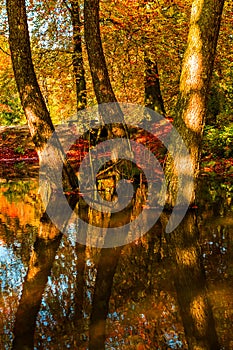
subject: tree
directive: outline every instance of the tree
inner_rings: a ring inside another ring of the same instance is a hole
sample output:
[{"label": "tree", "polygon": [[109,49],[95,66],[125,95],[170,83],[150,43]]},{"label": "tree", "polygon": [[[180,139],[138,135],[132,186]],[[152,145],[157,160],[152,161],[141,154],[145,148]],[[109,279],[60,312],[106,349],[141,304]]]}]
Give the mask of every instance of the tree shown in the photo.
[{"label": "tree", "polygon": [[48,96],[46,102],[52,118],[55,123],[72,116],[78,111],[85,108],[87,97],[85,73],[83,55],[83,23],[80,16],[80,5],[78,1],[69,1],[57,0],[53,2],[39,1],[32,1],[28,9],[28,16],[31,23],[31,38],[32,54],[35,65],[36,73],[44,96]]},{"label": "tree", "polygon": [[[203,134],[203,130],[207,109],[208,95],[213,68],[220,26],[222,12],[223,10],[224,0],[218,1],[207,1],[193,0],[188,40],[183,62],[180,80],[180,91],[177,104],[177,112],[174,121],[174,125],[182,137],[190,153],[191,159],[191,164],[186,164],[186,167],[191,167],[194,173],[195,183],[198,176],[201,146],[201,142]],[[168,182],[169,204],[174,207],[177,188],[177,182],[176,171],[174,167],[174,163],[168,160],[166,166],[166,170]],[[187,191],[191,191],[192,199],[192,205],[195,201],[195,187],[190,187]],[[179,154],[179,145],[174,145],[178,158],[173,160],[178,162]]]},{"label": "tree", "polygon": [[[158,65],[156,58],[151,56],[155,56],[156,55],[151,55],[149,43],[145,45],[148,40],[145,35],[145,39],[142,41],[145,41],[144,45],[146,46],[144,54],[144,61],[145,67],[144,80],[145,92],[144,101],[145,107],[149,108],[156,111],[162,115],[166,115],[164,104],[160,87],[160,82],[159,78]],[[148,24],[150,23],[150,16],[146,16]],[[146,0],[143,5],[147,6],[149,5]]]},{"label": "tree", "polygon": [[[180,92],[177,107],[177,114],[174,120],[174,125],[179,132],[188,147],[191,158],[191,164],[186,164],[182,170],[185,174],[185,167],[192,167],[194,174],[194,180],[197,181],[200,157],[200,149],[207,107],[208,94],[217,44],[224,1],[206,0],[207,1],[193,0],[187,48],[184,57],[180,81]],[[212,312],[206,292],[206,283],[198,239],[198,232],[195,213],[191,210],[186,215],[182,222],[167,238],[170,255],[176,267],[175,272],[175,284],[187,341],[190,349],[219,349],[219,345]],[[174,145],[176,151],[173,163],[169,157],[166,166],[166,170],[168,178],[169,204],[174,207],[177,184],[177,178],[175,172],[174,165],[179,157],[179,145]],[[195,187],[191,188],[189,183],[187,190],[192,192],[192,204],[194,203],[196,194]]]},{"label": "tree", "polygon": [[[99,22],[100,22],[99,15],[99,0],[85,0],[84,3],[84,35],[87,48],[88,57],[94,90],[98,104],[111,103],[118,102],[113,91],[109,76],[105,58],[102,45]],[[115,134],[117,136],[128,136],[127,128],[124,122],[124,117],[122,112],[117,104],[115,104],[115,107],[108,107],[107,114],[113,117],[113,121],[116,116],[118,125],[105,127],[108,133],[108,138]]]},{"label": "tree", "polygon": [[[222,10],[224,1],[208,0],[194,0],[192,10],[188,43],[181,76],[179,100],[177,106],[177,114],[174,124],[180,133],[190,151],[195,178],[198,176],[198,171],[200,151],[200,141],[202,137],[204,121],[207,105],[207,98],[217,41]],[[176,285],[185,328],[190,348],[201,347],[212,349],[218,347],[212,313],[205,292],[205,280],[200,262],[200,254],[195,227],[195,218],[189,215],[180,228],[169,237],[170,253],[177,266]],[[43,150],[48,139],[54,131],[53,125],[37,81],[32,62],[25,6],[24,2],[16,3],[12,0],[8,0],[7,4],[10,32],[10,43],[15,76],[22,103],[39,156]],[[85,37],[93,83],[98,103],[117,102],[109,77],[100,35],[99,0],[85,0]],[[114,250],[114,260],[106,271],[101,264],[97,277],[94,298],[96,303],[92,313],[91,324],[92,338],[98,329],[94,323],[99,319],[105,321],[108,309],[109,291],[121,249]],[[169,181],[170,201],[171,206],[175,206],[176,180],[175,171],[173,162],[168,158],[166,169]],[[75,189],[77,184],[71,172],[67,168],[68,182]],[[148,61],[148,77],[153,67],[152,75],[156,74],[157,67],[155,62]],[[123,116],[117,106],[112,115],[117,111],[121,119],[121,123],[124,124]],[[77,31],[77,46],[80,54],[80,32]],[[127,135],[125,127],[120,127],[120,136]],[[110,128],[108,137],[116,135],[115,131]],[[104,334],[101,334],[100,343],[103,347]],[[79,18],[73,19],[73,23],[77,23],[79,29]],[[101,256],[103,262],[107,251],[103,251]],[[195,199],[195,188],[192,194],[192,204]],[[196,288],[192,288],[193,278],[196,282]],[[176,149],[179,155],[179,145],[175,145]],[[78,4],[73,1],[73,9]],[[46,231],[42,232],[42,236],[46,237]],[[44,230],[48,230],[48,226],[44,225]],[[95,348],[96,344],[92,343],[91,347]],[[75,67],[79,67],[76,60]],[[79,79],[76,75],[76,84]],[[108,282],[106,287],[104,280]],[[104,297],[104,303],[100,298]],[[200,311],[195,313],[196,308]],[[56,231],[55,236],[60,233]],[[63,156],[61,152],[61,160]],[[59,143],[58,148],[60,153]]]},{"label": "tree", "polygon": [[145,76],[144,80],[145,88],[145,107],[155,110],[157,112],[162,115],[166,115],[162,96],[160,87],[160,83],[157,62],[153,62],[149,57],[146,57],[146,52],[145,55]]},{"label": "tree", "polygon": [[[10,0],[7,3],[7,10],[9,26],[9,39],[11,55],[15,79],[19,93],[22,106],[27,119],[30,132],[40,160],[43,151],[49,139],[55,130],[38,83],[32,61],[26,11],[24,0],[16,3],[14,1]],[[74,173],[65,158],[58,140],[57,141],[57,147],[54,149],[58,157],[64,164],[63,173],[67,188],[71,185],[72,189],[77,187],[77,181]],[[56,170],[56,162],[54,163],[55,156],[51,154],[51,162]]]},{"label": "tree", "polygon": [[75,79],[76,87],[77,111],[78,111],[86,107],[86,83],[85,79],[82,49],[81,29],[80,10],[79,0],[70,0],[70,7],[65,0],[63,2],[69,10],[71,16],[73,40],[73,50],[72,54],[73,64],[73,70]]},{"label": "tree", "polygon": [[73,56],[73,66],[76,84],[77,104],[77,108],[78,110],[83,109],[86,105],[86,85],[84,73],[83,60],[82,56],[81,33],[81,28],[80,30],[81,25],[79,12],[80,12],[78,0],[73,0],[75,1],[71,1],[71,16],[73,31],[73,39],[74,43]]},{"label": "tree", "polygon": [[32,138],[39,153],[40,154],[44,147],[47,141],[54,131],[54,128],[51,120],[43,97],[40,90],[35,73],[32,61],[26,13],[25,3],[21,1],[17,3],[8,0],[7,5],[9,27],[9,40],[14,73],[18,90],[20,95],[21,102],[27,118]]},{"label": "tree", "polygon": [[[21,101],[28,123],[32,138],[41,161],[43,157],[43,152],[49,139],[54,132],[54,127],[38,84],[32,61],[28,28],[25,4],[24,0],[17,2],[10,0],[7,3],[7,8],[9,27],[9,38],[11,54],[15,78]],[[58,228],[54,226],[45,211],[41,219],[39,230],[39,236],[34,245],[34,250],[30,258],[29,267],[25,280],[23,292],[21,297],[20,304],[17,314],[14,332],[15,337],[13,347],[15,349],[21,349],[25,346],[29,349],[33,347],[33,338],[36,322],[36,318],[40,305],[45,285],[58,247],[62,236]],[[63,172],[65,185],[74,189],[77,188],[78,183],[75,175],[72,169],[66,161],[58,139],[55,139],[57,145],[54,149],[55,157],[64,163]],[[29,302],[29,306],[24,306],[28,298],[28,293],[35,290],[35,285],[38,281],[38,286],[35,299]],[[43,246],[44,253],[47,252],[51,259],[44,263],[44,256],[38,247]],[[73,199],[69,196],[68,201],[72,208],[74,209],[77,203],[77,198]],[[50,154],[51,162],[56,170],[56,160],[53,162],[54,154]],[[49,205],[54,205],[54,203],[49,202]],[[62,208],[58,207],[58,211]]]},{"label": "tree", "polygon": [[[89,344],[90,350],[99,349],[104,349],[105,333],[105,328],[106,320],[109,308],[109,301],[111,294],[111,289],[116,268],[122,248],[121,246],[116,248],[102,249],[100,255],[93,298],[89,332],[90,339]],[[84,0],[84,34],[86,43],[91,74],[96,97],[98,104],[113,102],[117,102],[116,98],[111,85],[102,45],[99,23],[99,0]],[[108,138],[116,136],[128,136],[128,131],[124,121],[123,113],[117,104],[112,107],[107,107],[102,110],[103,119],[106,113],[111,116],[112,126],[106,126]],[[110,218],[107,216],[100,222],[104,225],[104,220],[108,222],[108,228],[114,220],[114,214]],[[117,158],[117,150],[112,150],[113,155],[113,163]],[[111,257],[108,264],[106,258]],[[117,123],[114,125],[115,118],[117,118]],[[116,174],[118,179],[120,173]],[[116,217],[120,220],[118,213]]]},{"label": "tree", "polygon": [[86,45],[87,46],[88,58],[91,72],[93,84],[98,104],[111,102],[115,102],[117,101],[111,85],[109,77],[106,63],[101,40],[99,22],[99,0],[86,0],[84,3],[84,33]]}]

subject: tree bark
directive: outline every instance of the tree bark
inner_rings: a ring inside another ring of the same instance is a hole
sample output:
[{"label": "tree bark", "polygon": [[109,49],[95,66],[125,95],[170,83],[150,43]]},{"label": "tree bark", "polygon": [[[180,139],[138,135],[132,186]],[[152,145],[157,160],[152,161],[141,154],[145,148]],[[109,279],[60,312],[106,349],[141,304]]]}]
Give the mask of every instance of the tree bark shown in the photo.
[{"label": "tree bark", "polygon": [[26,13],[26,9],[24,0],[15,1],[9,0],[7,3],[7,8],[9,28],[9,39],[13,68],[17,86],[20,96],[21,102],[27,118],[31,134],[36,147],[39,151],[43,149],[44,145],[52,134],[54,129],[49,113],[39,87],[33,65],[32,60]]},{"label": "tree bark", "polygon": [[[7,0],[7,10],[9,26],[9,40],[14,73],[21,101],[28,123],[30,132],[41,162],[43,153],[49,139],[55,130],[44,100],[39,87],[32,60],[25,4],[24,0],[15,1],[13,0]],[[34,250],[30,259],[29,267],[27,275],[25,279],[23,291],[16,317],[14,332],[14,336],[13,349],[33,349],[33,339],[37,314],[39,310],[43,293],[52,265],[55,254],[62,236],[58,229],[54,226],[49,217],[44,212],[39,229],[39,236],[34,245]],[[54,153],[48,155],[51,164],[51,168],[56,174],[56,161],[64,162],[63,171],[64,184],[66,187],[77,188],[78,184],[75,174],[69,164],[65,159],[59,140],[55,138]],[[78,198],[69,198],[67,199],[72,209],[77,205]],[[57,205],[57,203],[49,203],[59,215],[59,210],[62,210],[62,205]]]},{"label": "tree bark", "polygon": [[145,70],[144,84],[145,88],[145,96],[144,100],[145,104],[145,107],[149,108],[155,111],[164,116],[166,115],[166,113],[164,105],[160,87],[160,83],[157,62],[152,61],[147,55],[145,52],[144,56]]},{"label": "tree bark", "polygon": [[[104,349],[105,337],[105,328],[109,305],[109,301],[111,294],[111,289],[116,268],[122,248],[123,247],[102,249],[100,255],[100,260],[98,266],[90,319],[89,338],[89,348],[97,350]],[[99,21],[99,0],[84,0],[84,32],[93,84],[98,104],[118,102],[113,91],[109,77],[101,40]],[[114,128],[107,126],[108,139],[115,135],[119,137],[127,136],[127,129],[124,123],[124,116],[117,104],[110,108],[106,108],[106,112],[112,117],[113,124],[116,116],[119,124]],[[116,215],[112,214],[108,222],[108,227],[112,226],[115,215],[118,218],[117,212]],[[121,215],[121,219],[125,215]]]},{"label": "tree bark", "polygon": [[117,102],[115,95],[113,91],[109,77],[106,63],[102,45],[101,38],[99,23],[99,0],[84,0],[84,35],[86,43],[89,63],[92,77],[94,90],[98,104],[105,103]]},{"label": "tree bark", "polygon": [[86,108],[86,85],[84,68],[83,61],[82,49],[81,36],[81,28],[80,13],[80,9],[78,0],[71,0],[71,10],[70,8],[73,33],[73,68],[76,86],[77,109],[77,111]]},{"label": "tree bark", "polygon": [[[207,101],[217,44],[222,13],[224,4],[224,0],[194,0],[192,6],[190,25],[187,47],[184,57],[180,81],[180,91],[178,100],[176,117],[174,119],[174,126],[182,137],[190,153],[191,159],[191,164],[184,164],[184,167],[193,168],[195,183],[198,176],[200,156],[200,148],[203,134],[203,130],[207,108]],[[172,208],[175,204],[175,199],[177,191],[177,177],[174,165],[176,157],[172,163],[170,156],[166,164],[166,172],[168,184],[168,193],[169,195],[168,202]],[[179,158],[179,145],[174,144],[175,153]],[[195,191],[196,185],[192,190],[192,204],[195,200]]]},{"label": "tree bark", "polygon": [[[9,27],[9,41],[14,74],[22,106],[28,122],[30,132],[40,160],[42,159],[42,152],[46,146],[47,142],[54,132],[54,127],[39,86],[33,65],[30,45],[30,41],[27,20],[25,1],[23,0],[16,1],[12,0],[7,0],[7,11]],[[55,159],[60,159],[60,161],[64,163],[63,172],[64,183],[66,187],[77,188],[78,185],[76,177],[72,169],[69,164],[65,159],[59,140],[57,139],[56,147],[53,148],[56,155],[50,155],[50,159],[55,171],[56,167],[56,163]]]},{"label": "tree bark", "polygon": [[[207,100],[219,32],[224,0],[194,0],[192,6],[190,25],[187,47],[184,58],[180,82],[180,91],[177,106],[177,113],[173,124],[183,139],[190,153],[191,163],[183,160],[182,169],[175,169],[174,164],[179,163],[179,157],[181,157],[180,146],[174,142],[173,149],[174,159],[168,154],[165,170],[168,184],[168,198],[167,202],[170,208],[176,205],[176,196],[178,184],[183,188],[177,173],[182,170],[184,174],[188,174],[191,166],[194,174],[195,187],[190,186],[191,196],[191,205],[195,203],[196,183],[199,171],[200,149],[207,107]],[[169,253],[175,266],[174,278],[182,318],[189,349],[220,349],[215,328],[213,316],[208,298],[205,277],[198,240],[198,233],[195,213],[188,212],[179,227],[167,236]]]},{"label": "tree bark", "polygon": [[102,110],[103,116],[102,114],[103,120],[105,114],[112,119],[111,121],[113,125],[109,125],[106,127],[109,139],[113,136],[120,137],[128,136],[128,132],[127,127],[124,122],[124,116],[119,106],[111,85],[106,62],[103,50],[99,22],[99,0],[84,0],[84,34],[87,50],[89,63],[92,77],[93,85],[97,101],[98,104],[109,103],[116,103],[115,105],[107,106]]}]

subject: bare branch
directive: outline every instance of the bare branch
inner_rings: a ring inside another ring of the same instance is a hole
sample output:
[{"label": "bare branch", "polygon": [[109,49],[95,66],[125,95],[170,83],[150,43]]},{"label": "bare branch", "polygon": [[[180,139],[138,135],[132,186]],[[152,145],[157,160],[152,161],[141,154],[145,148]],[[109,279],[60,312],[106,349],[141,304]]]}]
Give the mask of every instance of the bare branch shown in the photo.
[{"label": "bare branch", "polygon": [[9,56],[11,55],[1,47],[0,46],[0,50],[5,54]]},{"label": "bare branch", "polygon": [[66,0],[62,0],[63,3],[70,13],[71,15],[72,13],[72,11],[68,4]]}]

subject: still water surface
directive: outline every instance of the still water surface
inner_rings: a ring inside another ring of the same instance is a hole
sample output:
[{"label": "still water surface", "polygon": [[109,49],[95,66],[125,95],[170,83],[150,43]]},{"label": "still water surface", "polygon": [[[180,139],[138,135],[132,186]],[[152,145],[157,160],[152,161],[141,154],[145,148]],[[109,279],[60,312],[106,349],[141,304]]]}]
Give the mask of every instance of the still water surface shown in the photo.
[{"label": "still water surface", "polygon": [[[120,258],[117,264],[112,285],[104,285],[106,296],[110,292],[109,310],[107,315],[105,349],[134,349],[138,350],[149,349],[188,349],[178,306],[171,263],[167,253],[165,237],[161,236],[161,230],[158,224],[154,230],[139,240],[124,247],[120,254]],[[48,271],[46,257],[41,257],[41,278],[37,284],[28,286],[27,297],[28,303],[22,305],[26,314],[36,312],[36,326],[31,325],[24,334],[31,335],[35,329],[34,342],[34,349],[89,349],[89,323],[93,305],[93,295],[100,251],[96,249],[86,248],[76,243],[71,228],[69,237],[63,236],[57,249],[51,271]],[[21,332],[15,325],[16,315],[23,289],[27,289],[24,282],[30,263],[30,258],[35,248],[42,211],[40,200],[38,194],[38,180],[16,179],[8,182],[2,178],[0,188],[0,349],[11,349],[15,332]],[[197,215],[197,220],[209,294],[216,324],[216,328],[222,349],[233,349],[233,334],[231,330],[233,325],[233,206],[232,200],[233,184],[215,180],[201,182]],[[36,305],[38,286],[43,278],[47,281],[37,314]],[[112,263],[111,256],[106,256],[103,271]],[[102,332],[101,316],[98,331]],[[22,329],[26,323],[21,320]],[[36,252],[43,252],[43,247]],[[101,303],[105,303],[102,295]]]}]

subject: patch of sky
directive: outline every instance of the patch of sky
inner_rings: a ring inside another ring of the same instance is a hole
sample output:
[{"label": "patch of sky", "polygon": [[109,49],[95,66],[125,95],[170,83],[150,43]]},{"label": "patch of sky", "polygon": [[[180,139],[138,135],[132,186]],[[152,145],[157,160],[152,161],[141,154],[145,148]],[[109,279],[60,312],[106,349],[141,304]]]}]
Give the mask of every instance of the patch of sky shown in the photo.
[{"label": "patch of sky", "polygon": [[39,0],[40,1],[34,1],[32,6],[29,1],[26,2],[27,6],[27,12],[28,24],[29,32],[31,37],[36,38],[40,48],[44,49],[57,50],[66,50],[69,48],[71,40],[70,40],[72,33],[72,29],[69,11],[66,8],[64,4],[58,2],[56,6],[49,10],[48,5],[43,3]]},{"label": "patch of sky", "polygon": [[108,318],[112,319],[113,320],[118,320],[119,321],[121,317],[121,314],[116,312],[115,310],[114,312],[110,313],[108,313]]},{"label": "patch of sky", "polygon": [[24,279],[24,277],[26,273],[26,269],[22,262],[19,258],[15,256],[13,249],[5,246],[0,243],[0,280],[1,290],[8,293],[13,290],[17,291],[22,287],[22,283]]},{"label": "patch of sky", "polygon": [[183,345],[182,341],[180,341],[178,335],[173,333],[173,332],[171,333],[166,333],[165,332],[164,337],[166,341],[166,343],[169,347],[169,349],[180,349],[184,346]]},{"label": "patch of sky", "polygon": [[86,293],[87,297],[90,302],[92,301],[92,294],[90,290],[87,290]]},{"label": "patch of sky", "polygon": [[68,239],[71,245],[71,246],[75,247],[77,240],[77,231],[76,224],[72,223],[71,223],[68,228]]}]

